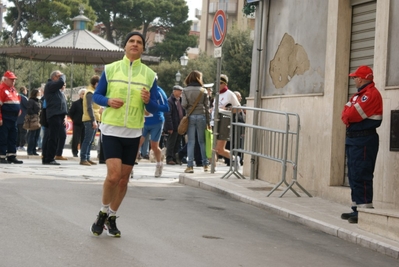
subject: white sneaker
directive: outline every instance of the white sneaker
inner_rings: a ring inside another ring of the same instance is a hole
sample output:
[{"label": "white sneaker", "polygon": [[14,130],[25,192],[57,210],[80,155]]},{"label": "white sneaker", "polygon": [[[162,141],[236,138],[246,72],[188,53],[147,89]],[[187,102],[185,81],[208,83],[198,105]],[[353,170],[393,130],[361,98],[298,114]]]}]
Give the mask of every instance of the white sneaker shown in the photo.
[{"label": "white sneaker", "polygon": [[240,156],[236,156],[238,157],[233,157],[233,163],[236,170],[239,171],[241,170],[240,160]]},{"label": "white sneaker", "polygon": [[156,166],[155,175],[153,176],[157,177],[160,177],[162,174],[163,164],[159,165]]}]

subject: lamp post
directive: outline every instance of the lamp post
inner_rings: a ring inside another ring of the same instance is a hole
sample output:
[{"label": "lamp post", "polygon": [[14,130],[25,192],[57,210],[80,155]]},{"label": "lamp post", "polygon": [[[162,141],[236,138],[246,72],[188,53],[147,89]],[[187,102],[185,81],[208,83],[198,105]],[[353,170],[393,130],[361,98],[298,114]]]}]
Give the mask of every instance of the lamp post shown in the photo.
[{"label": "lamp post", "polygon": [[181,79],[181,75],[179,71],[178,70],[175,76],[176,76],[175,79],[176,77],[176,81],[175,85],[178,85]]},{"label": "lamp post", "polygon": [[185,67],[185,65],[186,67],[189,59],[185,53],[184,52],[183,56],[180,57],[180,63],[182,67],[183,65],[183,70]]},{"label": "lamp post", "polygon": [[[183,68],[183,71],[187,65],[189,59],[185,53],[184,52],[183,56],[180,57],[180,63]],[[176,80],[176,85],[178,85],[181,79],[181,74],[178,70],[175,76]]]}]

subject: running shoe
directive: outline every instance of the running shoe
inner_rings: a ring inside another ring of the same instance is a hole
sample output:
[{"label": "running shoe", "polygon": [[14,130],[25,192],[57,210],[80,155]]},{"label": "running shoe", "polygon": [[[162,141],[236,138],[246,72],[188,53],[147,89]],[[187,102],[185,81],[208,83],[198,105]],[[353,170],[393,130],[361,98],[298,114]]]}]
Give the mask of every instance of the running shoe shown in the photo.
[{"label": "running shoe", "polygon": [[105,224],[105,228],[107,231],[107,235],[110,236],[117,237],[121,237],[121,233],[118,229],[116,225],[116,216],[110,216],[106,219]]},{"label": "running shoe", "polygon": [[156,167],[155,174],[154,176],[156,177],[160,177],[162,175],[163,165],[157,165]]},{"label": "running shoe", "polygon": [[107,213],[102,212],[100,211],[97,217],[97,218],[91,227],[90,230],[91,231],[93,235],[97,236],[101,235],[104,229],[104,224],[108,217]]}]

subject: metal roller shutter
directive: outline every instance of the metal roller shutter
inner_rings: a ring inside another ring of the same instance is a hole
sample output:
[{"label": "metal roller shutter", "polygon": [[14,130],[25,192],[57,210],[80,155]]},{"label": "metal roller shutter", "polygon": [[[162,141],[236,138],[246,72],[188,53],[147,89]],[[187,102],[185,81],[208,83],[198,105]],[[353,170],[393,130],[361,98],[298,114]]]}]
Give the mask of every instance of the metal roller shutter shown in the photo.
[{"label": "metal roller shutter", "polygon": [[[374,58],[375,25],[376,21],[376,1],[353,0],[351,1],[352,7],[351,43],[350,60],[350,68],[349,72],[352,72],[361,65],[366,65],[373,68]],[[357,91],[353,80],[349,78],[348,99]],[[348,186],[349,184],[347,174],[347,162],[345,158],[345,172],[344,185]]]},{"label": "metal roller shutter", "polygon": [[[375,30],[376,16],[376,1],[370,1],[368,2],[352,6],[352,21],[351,40],[350,63],[350,72],[352,72],[361,65],[365,65],[373,67],[374,51]],[[352,79],[349,79],[349,97],[358,91],[357,90]],[[357,3],[358,1],[352,1]]]}]

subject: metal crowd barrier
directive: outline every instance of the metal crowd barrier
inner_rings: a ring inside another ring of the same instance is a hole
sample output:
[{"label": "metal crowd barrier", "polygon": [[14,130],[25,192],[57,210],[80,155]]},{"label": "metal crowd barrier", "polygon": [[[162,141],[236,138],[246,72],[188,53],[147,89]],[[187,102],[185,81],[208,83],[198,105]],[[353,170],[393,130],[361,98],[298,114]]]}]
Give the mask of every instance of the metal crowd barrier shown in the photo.
[{"label": "metal crowd barrier", "polygon": [[[297,181],[298,154],[300,123],[299,114],[248,107],[233,107],[232,110],[239,109],[246,113],[246,123],[238,122],[238,116],[233,115],[232,117],[230,112],[230,149],[231,153],[230,160],[230,167],[227,173],[220,179],[227,179],[233,174],[239,179],[245,179],[245,177],[238,171],[239,167],[233,159],[240,155],[251,155],[251,164],[250,179],[254,181],[257,172],[259,160],[265,159],[277,162],[281,164],[281,175],[280,180],[268,194],[268,197],[283,184],[287,186],[279,197],[281,197],[290,189],[296,196],[301,197],[292,187],[296,184],[300,189],[310,197],[313,197]],[[292,166],[292,178],[289,184],[286,179],[288,163]]]}]

